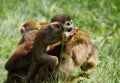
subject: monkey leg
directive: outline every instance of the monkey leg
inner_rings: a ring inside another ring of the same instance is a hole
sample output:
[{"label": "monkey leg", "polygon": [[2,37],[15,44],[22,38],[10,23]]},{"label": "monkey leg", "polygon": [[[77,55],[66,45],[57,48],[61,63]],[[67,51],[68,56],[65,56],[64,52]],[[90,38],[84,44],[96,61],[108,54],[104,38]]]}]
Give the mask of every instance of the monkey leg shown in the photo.
[{"label": "monkey leg", "polygon": [[26,80],[27,83],[32,83],[32,81],[34,78],[34,77],[38,71],[39,67],[39,63],[38,65],[37,63],[33,61],[29,69],[28,74]]},{"label": "monkey leg", "polygon": [[98,60],[95,56],[91,56],[88,60],[88,61],[84,63],[81,67],[81,68],[83,71],[87,71],[92,68],[96,65],[97,65]]}]

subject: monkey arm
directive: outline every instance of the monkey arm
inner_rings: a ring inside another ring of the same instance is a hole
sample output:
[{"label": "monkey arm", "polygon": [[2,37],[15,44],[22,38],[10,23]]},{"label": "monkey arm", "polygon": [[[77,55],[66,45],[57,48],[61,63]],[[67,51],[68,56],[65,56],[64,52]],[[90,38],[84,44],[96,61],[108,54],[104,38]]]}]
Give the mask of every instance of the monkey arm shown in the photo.
[{"label": "monkey arm", "polygon": [[39,67],[39,66],[44,65],[50,67],[51,69],[55,68],[58,64],[58,58],[55,56],[49,55],[45,53],[41,54],[43,55],[39,55],[36,57],[38,58],[32,59],[36,61],[32,61],[32,63],[29,69],[27,78],[27,82],[30,82],[34,77],[38,71]]},{"label": "monkey arm", "polygon": [[61,45],[61,42],[60,41],[56,43],[48,46],[46,50],[48,52],[55,49],[58,45]]},{"label": "monkey arm", "polygon": [[44,65],[48,66],[53,69],[53,68],[57,66],[59,62],[58,63],[58,58],[55,56],[49,55],[46,53],[41,53],[43,54],[39,56],[38,54],[36,58],[37,59],[35,59],[37,63],[41,64],[39,65]]}]

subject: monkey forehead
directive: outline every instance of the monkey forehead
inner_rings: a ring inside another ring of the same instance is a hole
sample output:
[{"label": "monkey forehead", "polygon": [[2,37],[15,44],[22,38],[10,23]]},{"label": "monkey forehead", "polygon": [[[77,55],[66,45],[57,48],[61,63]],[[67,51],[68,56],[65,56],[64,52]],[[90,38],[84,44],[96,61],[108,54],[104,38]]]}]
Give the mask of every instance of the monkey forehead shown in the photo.
[{"label": "monkey forehead", "polygon": [[72,20],[68,20],[64,23],[72,23]]},{"label": "monkey forehead", "polygon": [[66,21],[71,20],[71,17],[69,15],[65,14],[57,14],[59,15],[55,15],[54,18],[53,16],[50,22],[60,22],[64,24]]}]

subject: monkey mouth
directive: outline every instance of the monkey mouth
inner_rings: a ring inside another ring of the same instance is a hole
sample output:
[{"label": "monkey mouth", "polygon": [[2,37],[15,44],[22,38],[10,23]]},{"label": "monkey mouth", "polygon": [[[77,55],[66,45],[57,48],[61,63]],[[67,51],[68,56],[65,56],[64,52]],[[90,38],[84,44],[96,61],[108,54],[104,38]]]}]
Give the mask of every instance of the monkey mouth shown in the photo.
[{"label": "monkey mouth", "polygon": [[71,32],[73,28],[71,27],[66,30],[69,32]]}]

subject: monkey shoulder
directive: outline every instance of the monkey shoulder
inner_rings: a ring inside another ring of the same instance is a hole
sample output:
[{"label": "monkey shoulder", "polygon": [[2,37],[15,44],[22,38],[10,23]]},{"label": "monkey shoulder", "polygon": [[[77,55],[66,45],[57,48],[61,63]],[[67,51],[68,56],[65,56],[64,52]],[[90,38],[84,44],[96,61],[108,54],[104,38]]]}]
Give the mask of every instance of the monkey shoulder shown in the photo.
[{"label": "monkey shoulder", "polygon": [[77,51],[79,55],[79,52],[83,50],[84,48],[86,52],[90,53],[93,51],[90,51],[94,48],[95,48],[94,42],[92,40],[89,35],[85,32],[81,30],[77,33],[75,34],[71,37],[71,39],[67,42],[66,47],[67,51],[68,49],[68,53],[72,53],[72,51],[75,51],[77,54]]},{"label": "monkey shoulder", "polygon": [[90,42],[90,37],[86,34],[85,36],[84,33],[76,33],[76,35],[75,33],[67,43],[67,45],[71,45],[76,46],[74,45],[79,44],[82,43],[80,44],[84,43],[88,43],[89,40]]}]

